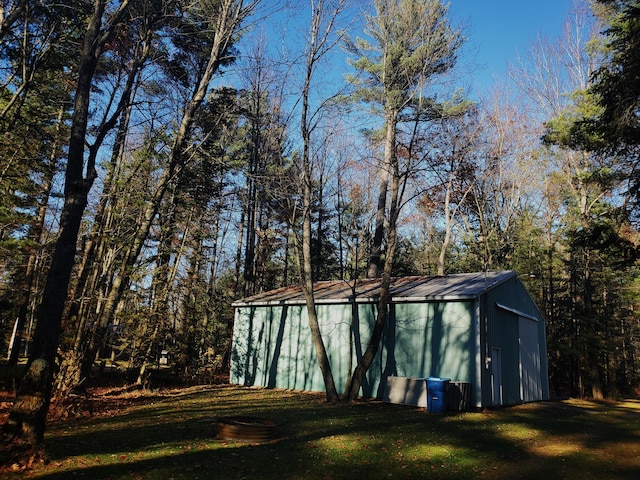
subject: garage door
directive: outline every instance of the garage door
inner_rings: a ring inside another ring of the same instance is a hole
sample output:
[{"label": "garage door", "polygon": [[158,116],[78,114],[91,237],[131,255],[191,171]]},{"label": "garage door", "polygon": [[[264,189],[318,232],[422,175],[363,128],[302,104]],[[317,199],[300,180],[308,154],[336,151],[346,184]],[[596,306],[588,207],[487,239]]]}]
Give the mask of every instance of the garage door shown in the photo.
[{"label": "garage door", "polygon": [[538,328],[537,321],[523,316],[519,316],[519,357],[521,400],[527,402],[542,400],[542,391],[540,369],[540,357],[538,339]]}]

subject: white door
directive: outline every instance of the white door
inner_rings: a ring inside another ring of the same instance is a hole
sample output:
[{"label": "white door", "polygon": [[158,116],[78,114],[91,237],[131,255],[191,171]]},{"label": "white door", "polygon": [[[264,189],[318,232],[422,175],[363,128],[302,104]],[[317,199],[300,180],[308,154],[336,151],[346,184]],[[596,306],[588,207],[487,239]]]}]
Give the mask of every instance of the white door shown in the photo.
[{"label": "white door", "polygon": [[500,348],[493,347],[491,351],[491,374],[492,396],[492,401],[493,405],[502,405],[502,384],[501,361],[501,353]]}]

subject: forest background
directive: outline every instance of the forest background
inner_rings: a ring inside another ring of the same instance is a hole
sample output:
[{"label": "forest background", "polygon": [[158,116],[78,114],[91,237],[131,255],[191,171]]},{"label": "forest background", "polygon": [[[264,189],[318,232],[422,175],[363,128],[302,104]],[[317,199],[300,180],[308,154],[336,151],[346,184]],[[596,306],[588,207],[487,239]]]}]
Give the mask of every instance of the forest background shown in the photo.
[{"label": "forest background", "polygon": [[[547,320],[550,383],[553,394],[602,398],[629,394],[638,388],[639,323],[637,146],[638,88],[612,88],[610,72],[620,72],[639,47],[630,40],[638,28],[638,4],[633,1],[574,1],[560,38],[536,38],[489,90],[472,92],[469,83],[477,66],[464,52],[465,28],[449,19],[446,6],[431,0],[278,2],[135,0],[56,1],[0,0],[0,327],[9,370],[26,356],[34,373],[23,385],[59,399],[90,380],[95,364],[124,371],[129,382],[145,383],[149,367],[166,360],[174,373],[189,381],[201,381],[228,370],[234,300],[278,287],[321,280],[516,269]],[[412,71],[425,43],[400,42],[410,21],[390,14],[398,3],[404,13],[425,4],[436,14],[428,32],[442,32],[447,53],[432,48]],[[386,71],[382,60],[400,44],[397,68]],[[395,91],[383,72],[408,72]],[[391,117],[392,99],[401,100]]]}]

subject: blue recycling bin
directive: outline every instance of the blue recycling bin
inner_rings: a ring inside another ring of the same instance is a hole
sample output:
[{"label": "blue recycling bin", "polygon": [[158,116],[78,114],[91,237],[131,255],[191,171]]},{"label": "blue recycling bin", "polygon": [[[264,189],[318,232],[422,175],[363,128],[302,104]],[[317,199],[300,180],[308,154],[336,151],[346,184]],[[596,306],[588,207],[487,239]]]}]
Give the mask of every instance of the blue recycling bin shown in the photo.
[{"label": "blue recycling bin", "polygon": [[446,392],[451,378],[433,377],[426,378],[427,394],[427,411],[434,413],[444,413],[446,410]]}]

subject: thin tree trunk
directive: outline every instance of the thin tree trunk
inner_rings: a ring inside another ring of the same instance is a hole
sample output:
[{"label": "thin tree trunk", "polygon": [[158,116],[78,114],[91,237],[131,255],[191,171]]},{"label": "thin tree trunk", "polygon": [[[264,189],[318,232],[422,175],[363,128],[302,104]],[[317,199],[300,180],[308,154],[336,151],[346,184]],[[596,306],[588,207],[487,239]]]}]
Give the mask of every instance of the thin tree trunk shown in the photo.
[{"label": "thin tree trunk", "polygon": [[316,242],[312,244],[312,249],[311,254],[312,261],[315,265],[314,278],[321,280],[321,277],[324,265],[323,264],[323,230],[325,212],[324,211],[324,180],[321,166],[317,183],[316,202],[318,206],[317,212],[316,235]]},{"label": "thin tree trunk", "polygon": [[234,297],[240,293],[240,276],[242,260],[243,241],[245,220],[246,214],[246,201],[242,200],[241,216],[238,225],[237,240],[235,261],[234,278]]},{"label": "thin tree trunk", "polygon": [[252,94],[252,102],[250,116],[251,120],[251,151],[248,168],[248,173],[246,181],[246,194],[244,200],[244,206],[243,213],[245,218],[246,232],[246,238],[244,247],[243,290],[244,296],[250,296],[256,293],[256,247],[257,237],[256,233],[257,219],[256,221],[259,201],[257,193],[257,180],[259,169],[261,141],[261,133],[259,124],[261,116],[261,104],[262,100],[260,91]]},{"label": "thin tree trunk", "polygon": [[[344,280],[345,276],[344,242],[344,233],[343,231],[344,227],[343,223],[344,219],[343,215],[342,198],[342,183],[341,170],[339,167],[338,172],[336,198],[337,224],[338,230],[338,244],[339,266],[339,279]],[[352,371],[350,367],[348,371]]]},{"label": "thin tree trunk", "polygon": [[[311,217],[313,205],[313,181],[310,149],[311,143],[311,129],[309,113],[310,108],[309,101],[310,87],[316,63],[319,59],[329,30],[325,33],[325,37],[319,37],[319,30],[324,13],[325,3],[321,0],[316,4],[312,3],[312,11],[310,40],[306,63],[306,70],[302,94],[301,133],[303,141],[302,170],[303,176],[302,180],[303,198],[302,213],[303,217],[302,232],[302,264],[299,268],[302,288],[305,299],[312,342],[314,346],[325,386],[326,398],[329,403],[337,403],[339,399],[330,363],[320,329],[314,295],[313,284],[312,233]],[[299,253],[296,258],[301,259]]]},{"label": "thin tree trunk", "polygon": [[452,216],[449,210],[450,205],[451,189],[453,178],[453,172],[450,172],[449,179],[445,195],[444,207],[445,227],[444,238],[441,247],[438,259],[437,274],[441,276],[445,274],[445,264],[446,256],[451,240],[451,230]]}]

